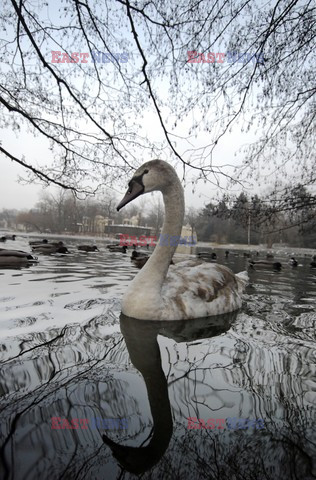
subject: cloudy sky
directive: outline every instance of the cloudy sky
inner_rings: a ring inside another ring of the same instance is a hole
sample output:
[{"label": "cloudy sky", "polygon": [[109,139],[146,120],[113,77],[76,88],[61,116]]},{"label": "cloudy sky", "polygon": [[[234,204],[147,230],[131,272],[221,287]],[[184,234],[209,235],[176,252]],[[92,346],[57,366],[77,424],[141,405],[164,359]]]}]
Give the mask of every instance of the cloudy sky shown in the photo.
[{"label": "cloudy sky", "polygon": [[[26,169],[14,162],[2,156],[1,162],[0,191],[0,209],[18,209],[27,210],[33,207],[40,198],[40,194],[44,191],[55,192],[55,187],[47,187],[42,185],[39,181],[36,183],[27,183],[28,177],[28,173]],[[19,158],[25,155],[26,160],[31,158],[36,160],[38,167],[47,161],[47,157],[50,153],[45,142],[38,138],[22,132],[18,134],[7,131],[3,137],[5,147]],[[205,184],[201,181],[192,193],[192,186],[189,181],[185,189],[186,205],[200,208],[220,194],[222,190],[209,183]],[[236,130],[235,134],[231,134],[224,138],[216,153],[214,160],[218,164],[238,164],[238,159],[234,158],[234,154],[243,143],[242,138]],[[114,185],[113,193],[118,197],[125,192],[124,187]],[[250,184],[245,182],[245,190],[251,195],[254,191]],[[223,176],[220,180],[222,188],[226,187],[227,183]],[[239,192],[241,187],[236,187],[232,192]],[[226,173],[233,173],[232,169],[226,169]],[[182,171],[180,167],[178,171],[180,177]],[[130,179],[126,177],[126,185]]]},{"label": "cloudy sky", "polygon": [[[43,188],[40,184],[28,184],[22,181],[18,182],[19,178],[28,179],[28,172],[20,166],[12,162],[4,156],[0,156],[1,162],[0,189],[0,209],[22,209],[26,210],[32,208],[38,200]],[[18,134],[9,130],[2,130],[2,139],[3,147],[18,158],[25,158],[26,162],[39,167],[50,163],[50,151],[48,143],[40,137],[34,137],[22,127]],[[242,162],[234,155],[244,143],[255,140],[255,134],[241,135],[241,125],[236,125],[231,133],[227,133],[220,141],[215,151],[213,162],[218,165],[237,165]],[[213,184],[200,182],[193,193],[189,183],[190,173],[187,178],[188,184],[185,190],[187,206],[192,206],[199,208],[215,198],[219,191]],[[148,136],[151,141],[165,142],[156,114],[144,112],[142,123],[144,136]],[[194,148],[201,147],[208,143],[208,139],[197,136],[194,140]],[[249,183],[244,182],[244,189],[248,194],[259,193],[256,184],[251,190]],[[125,192],[122,185],[114,186],[118,197]],[[180,143],[177,148],[181,154],[188,146]],[[220,178],[221,186],[225,188],[227,184],[224,177]],[[233,169],[226,168],[225,173],[233,176]],[[186,123],[184,132],[188,131],[188,123],[193,119],[187,118]],[[267,177],[263,183],[272,184],[272,180]],[[241,187],[235,187],[234,193],[238,193]],[[164,89],[163,82],[159,86],[160,91]],[[198,115],[198,112],[194,112],[194,121]],[[201,68],[198,64],[191,67]],[[169,118],[165,111],[164,118]],[[181,135],[181,131],[177,130],[177,134]],[[224,68],[219,64],[217,68]],[[178,172],[181,176],[181,167]],[[57,10],[52,12],[57,15]],[[151,159],[146,157],[144,161]],[[8,116],[13,114],[7,112]],[[126,178],[125,183],[130,179]],[[140,151],[140,155],[145,154]]]}]

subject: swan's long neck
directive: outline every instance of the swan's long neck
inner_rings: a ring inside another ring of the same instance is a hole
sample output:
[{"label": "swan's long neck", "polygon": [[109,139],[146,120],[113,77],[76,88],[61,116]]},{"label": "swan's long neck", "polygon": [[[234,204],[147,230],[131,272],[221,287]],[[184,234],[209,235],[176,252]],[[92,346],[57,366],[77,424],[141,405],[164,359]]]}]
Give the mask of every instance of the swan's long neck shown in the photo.
[{"label": "swan's long neck", "polygon": [[141,285],[143,289],[154,291],[156,295],[160,293],[161,288],[165,278],[173,255],[177,247],[174,241],[174,236],[180,237],[184,215],[184,195],[182,186],[177,176],[174,184],[163,192],[163,199],[165,207],[165,216],[160,239],[157,244],[153,253],[148,261],[143,268],[138,274],[132,282],[136,286]]}]

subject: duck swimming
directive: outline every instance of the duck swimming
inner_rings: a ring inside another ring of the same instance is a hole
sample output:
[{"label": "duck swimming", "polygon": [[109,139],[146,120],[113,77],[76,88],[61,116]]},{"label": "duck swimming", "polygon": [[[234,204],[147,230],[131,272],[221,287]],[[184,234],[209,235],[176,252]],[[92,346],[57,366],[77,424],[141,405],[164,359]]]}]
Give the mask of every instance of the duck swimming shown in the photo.
[{"label": "duck swimming", "polygon": [[23,266],[37,262],[37,258],[26,252],[17,250],[0,249],[0,266]]},{"label": "duck swimming", "polygon": [[[147,262],[150,257],[150,256],[141,252],[137,252],[136,250],[133,250],[131,257],[131,260],[138,269],[142,268]],[[174,265],[174,263],[172,259],[171,258],[170,265]]]},{"label": "duck swimming", "polygon": [[95,251],[99,251],[96,245],[80,245],[77,247],[79,251],[91,252]]},{"label": "duck swimming", "polygon": [[58,253],[65,254],[69,253],[68,249],[61,242],[54,244],[55,243],[42,244],[34,246],[34,244],[31,249],[37,253],[49,254],[53,254]]},{"label": "duck swimming", "polygon": [[282,268],[282,264],[279,262],[271,262],[263,260],[258,260],[256,261],[250,260],[249,263],[250,268],[254,268],[255,269],[259,268],[276,270],[280,271]]},{"label": "duck swimming", "polygon": [[38,246],[44,244],[48,244],[48,240],[46,239],[41,239],[43,240],[39,240],[31,241],[30,240],[29,245],[34,246]]},{"label": "duck swimming", "polygon": [[197,255],[198,258],[202,258],[206,259],[215,260],[217,259],[217,254],[214,252],[198,252]]},{"label": "duck swimming", "polygon": [[294,258],[296,257],[291,257],[290,262],[289,262],[291,266],[296,267],[298,266],[298,261]]},{"label": "duck swimming", "polygon": [[140,195],[154,191],[162,192],[165,208],[165,216],[161,236],[170,240],[167,244],[158,242],[153,253],[145,265],[128,286],[122,301],[122,312],[127,316],[139,319],[156,320],[171,320],[190,319],[210,316],[233,311],[241,307],[242,301],[241,295],[248,280],[248,274],[244,272],[235,275],[229,268],[218,264],[206,263],[198,259],[180,262],[173,266],[169,265],[177,246],[171,237],[180,237],[184,215],[184,192],[179,179],[173,167],[161,160],[154,160],[145,163],[137,170],[129,183],[128,191],[116,209],[119,210]]},{"label": "duck swimming", "polygon": [[127,246],[113,245],[108,245],[107,248],[112,252],[120,252],[125,254],[127,253],[126,251],[128,247]]},{"label": "duck swimming", "polygon": [[147,255],[140,255],[142,256],[137,256],[131,257],[131,260],[136,267],[138,268],[142,268],[147,262],[150,257]]}]

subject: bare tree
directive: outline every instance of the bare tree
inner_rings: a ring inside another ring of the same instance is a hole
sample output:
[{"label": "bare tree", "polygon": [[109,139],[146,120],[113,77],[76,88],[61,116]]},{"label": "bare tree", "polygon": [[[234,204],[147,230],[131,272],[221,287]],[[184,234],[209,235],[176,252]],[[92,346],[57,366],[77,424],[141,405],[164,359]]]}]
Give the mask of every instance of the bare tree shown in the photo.
[{"label": "bare tree", "polygon": [[190,207],[187,211],[185,215],[185,221],[191,228],[191,235],[192,239],[193,239],[198,221],[199,217],[199,214],[196,208]]},{"label": "bare tree", "polygon": [[[256,129],[257,142],[246,147],[243,161],[232,177],[234,181],[255,175],[268,165],[275,171],[289,172],[286,167],[289,161],[296,170],[295,180],[305,185],[315,183],[315,83],[314,79],[315,43],[315,5],[309,0],[269,0],[263,4],[257,1],[239,0],[235,2],[201,0],[176,3],[164,0],[144,1],[119,0],[100,3],[95,0],[66,0],[61,3],[49,1],[9,0],[3,5],[0,16],[1,34],[0,47],[3,65],[0,89],[1,120],[4,126],[19,133],[21,125],[33,135],[46,140],[48,159],[46,166],[38,167],[33,157],[24,158],[3,140],[0,150],[5,157],[24,166],[34,176],[47,183],[53,183],[78,192],[93,193],[101,183],[107,185],[119,179],[144,160],[158,156],[183,165],[184,175],[189,169],[194,183],[200,180],[218,182],[220,174],[228,176],[230,172],[216,158],[216,150],[232,129],[248,130]],[[160,142],[154,141],[149,128],[145,128],[149,118],[160,127]]]}]

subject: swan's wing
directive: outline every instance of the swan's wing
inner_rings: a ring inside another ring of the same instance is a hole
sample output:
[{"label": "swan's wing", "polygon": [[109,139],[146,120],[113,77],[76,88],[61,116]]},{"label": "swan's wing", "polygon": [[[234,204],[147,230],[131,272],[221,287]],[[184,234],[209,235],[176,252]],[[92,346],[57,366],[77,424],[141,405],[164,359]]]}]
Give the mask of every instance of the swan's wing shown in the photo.
[{"label": "swan's wing", "polygon": [[170,318],[194,318],[220,314],[230,312],[238,309],[241,305],[241,295],[248,278],[246,272],[236,275],[228,268],[224,266],[216,264],[205,263],[201,261],[192,260],[181,262],[169,268],[168,274],[163,286],[161,294],[163,302],[163,310],[167,311]]}]

